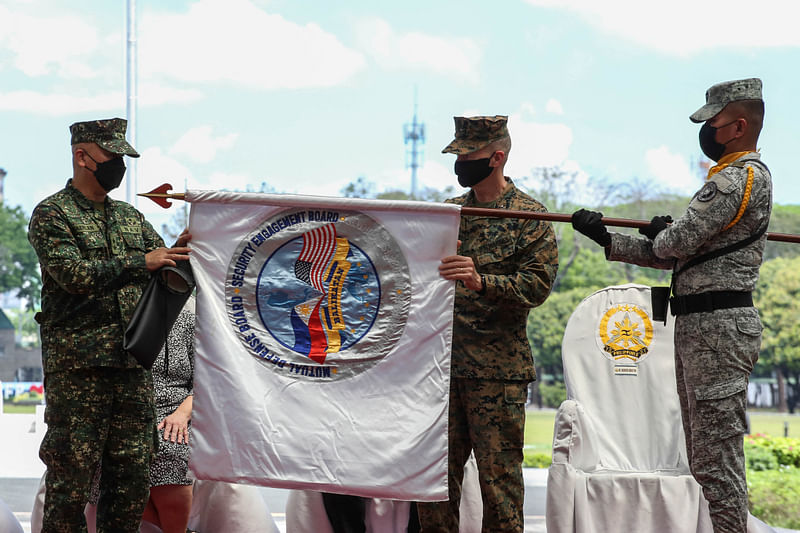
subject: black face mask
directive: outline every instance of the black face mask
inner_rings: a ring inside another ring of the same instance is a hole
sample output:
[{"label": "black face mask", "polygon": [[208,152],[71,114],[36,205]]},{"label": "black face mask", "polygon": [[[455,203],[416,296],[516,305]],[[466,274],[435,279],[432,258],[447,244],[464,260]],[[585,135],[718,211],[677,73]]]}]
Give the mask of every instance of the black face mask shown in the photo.
[{"label": "black face mask", "polygon": [[493,169],[489,164],[491,158],[483,158],[472,160],[456,161],[454,165],[454,171],[458,178],[459,184],[463,187],[471,187],[486,179],[492,173]]},{"label": "black face mask", "polygon": [[718,129],[729,125],[737,121],[735,120],[718,127],[710,126],[706,121],[701,128],[699,134],[699,142],[701,149],[706,156],[716,162],[721,158],[725,150],[726,145],[734,139],[731,139],[725,143],[719,143],[716,139],[716,134]]},{"label": "black face mask", "polygon": [[85,154],[96,163],[96,168],[93,172],[98,182],[101,186],[107,192],[119,187],[126,171],[126,167],[122,157],[117,157],[99,164],[90,154]]}]

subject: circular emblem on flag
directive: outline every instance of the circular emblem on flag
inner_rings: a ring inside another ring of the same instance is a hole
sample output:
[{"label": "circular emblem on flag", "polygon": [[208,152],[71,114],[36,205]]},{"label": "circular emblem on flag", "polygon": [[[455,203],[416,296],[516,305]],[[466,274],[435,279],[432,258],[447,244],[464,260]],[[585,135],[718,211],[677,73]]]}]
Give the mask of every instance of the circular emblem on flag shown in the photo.
[{"label": "circular emblem on flag", "polygon": [[648,353],[653,336],[653,327],[652,322],[646,310],[634,304],[619,304],[613,306],[605,312],[600,322],[596,339],[598,346],[608,359],[621,362],[626,359],[635,363],[643,360]]},{"label": "circular emblem on flag", "polygon": [[302,379],[338,379],[356,375],[374,366],[392,350],[404,331],[411,298],[411,286],[408,266],[400,248],[390,233],[374,219],[360,212],[304,209],[281,211],[260,224],[239,244],[229,264],[226,282],[227,311],[232,326],[248,352],[268,367],[285,375]]}]

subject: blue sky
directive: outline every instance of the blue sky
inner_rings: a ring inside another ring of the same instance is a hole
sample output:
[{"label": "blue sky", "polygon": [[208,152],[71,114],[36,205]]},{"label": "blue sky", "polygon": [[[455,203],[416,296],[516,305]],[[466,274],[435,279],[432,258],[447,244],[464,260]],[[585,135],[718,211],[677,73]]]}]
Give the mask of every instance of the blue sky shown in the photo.
[{"label": "blue sky", "polygon": [[[418,94],[418,117],[427,126],[420,185],[441,189],[454,183],[453,156],[439,153],[453,136],[453,115],[509,114],[513,146],[506,174],[521,179],[539,166],[559,166],[581,176],[623,182],[639,179],[657,188],[690,194],[699,187],[697,127],[687,117],[704,102],[704,91],[715,82],[746,77],[762,77],[767,114],[759,146],[774,175],[776,203],[800,204],[800,182],[791,168],[800,121],[799,93],[800,35],[796,30],[793,3],[766,0],[759,3],[677,0],[670,3],[612,0],[526,0],[439,2],[412,0],[403,2],[282,0],[138,0],[138,115],[135,145],[140,154],[137,189],[141,193],[169,181],[177,189],[257,189],[263,181],[279,192],[334,195],[361,175],[381,189],[411,189],[402,128],[413,116],[415,87]],[[31,211],[37,201],[61,188],[71,174],[68,125],[79,120],[125,116],[125,1],[0,0],[0,167],[6,169],[5,202]],[[136,205],[159,227],[171,214],[142,199]],[[125,200],[125,186],[111,196]]]}]

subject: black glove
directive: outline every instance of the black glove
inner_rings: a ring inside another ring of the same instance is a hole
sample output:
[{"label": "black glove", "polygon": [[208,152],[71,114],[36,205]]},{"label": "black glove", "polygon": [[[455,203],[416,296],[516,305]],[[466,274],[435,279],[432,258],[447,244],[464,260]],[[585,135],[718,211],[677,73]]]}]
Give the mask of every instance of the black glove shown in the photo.
[{"label": "black glove", "polygon": [[581,209],[573,213],[571,221],[574,229],[588,237],[603,247],[611,245],[611,236],[602,222],[602,213]]},{"label": "black glove", "polygon": [[664,216],[654,216],[651,220],[650,224],[647,226],[639,228],[639,233],[648,237],[649,239],[654,240],[656,236],[670,224],[674,221],[670,215],[666,215]]}]

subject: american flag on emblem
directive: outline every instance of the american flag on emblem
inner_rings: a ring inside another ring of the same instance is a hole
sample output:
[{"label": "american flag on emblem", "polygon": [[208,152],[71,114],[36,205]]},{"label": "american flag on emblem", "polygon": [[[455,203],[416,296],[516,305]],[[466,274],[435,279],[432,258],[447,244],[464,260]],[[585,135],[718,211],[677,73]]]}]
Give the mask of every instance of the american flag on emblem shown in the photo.
[{"label": "american flag on emblem", "polygon": [[303,234],[303,247],[295,264],[295,274],[298,279],[312,286],[319,291],[325,293],[323,282],[324,273],[336,249],[336,234],[335,225],[330,223]]}]

